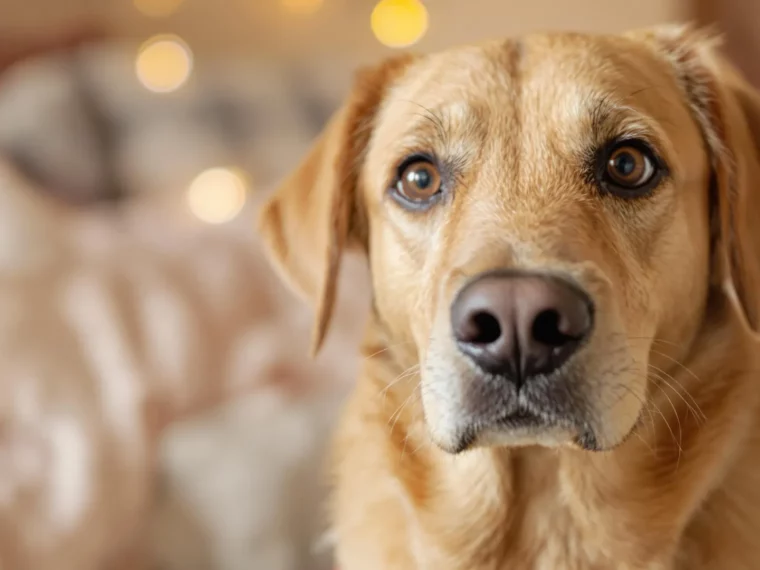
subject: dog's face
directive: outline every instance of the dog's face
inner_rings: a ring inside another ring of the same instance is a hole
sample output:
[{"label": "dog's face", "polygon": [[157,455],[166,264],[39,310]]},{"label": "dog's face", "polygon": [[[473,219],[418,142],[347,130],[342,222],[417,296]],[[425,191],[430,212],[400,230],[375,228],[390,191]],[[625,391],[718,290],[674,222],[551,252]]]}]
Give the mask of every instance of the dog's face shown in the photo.
[{"label": "dog's face", "polygon": [[[439,447],[454,452],[475,445],[575,444],[588,449],[608,449],[620,443],[632,430],[646,405],[652,370],[683,357],[703,318],[711,289],[711,272],[726,273],[729,285],[753,273],[742,256],[743,229],[736,230],[737,205],[723,205],[738,187],[738,177],[720,166],[718,155],[736,144],[746,145],[749,134],[726,126],[733,109],[710,106],[725,95],[703,59],[708,43],[700,38],[691,46],[683,31],[669,30],[622,37],[567,35],[537,36],[393,62],[374,74],[328,129],[328,136],[264,213],[264,226],[281,267],[300,290],[322,300],[320,322],[329,314],[338,255],[344,242],[362,245],[370,258],[376,319],[396,351],[420,367],[420,387],[428,430]],[[294,258],[297,239],[310,239],[327,250],[324,266]],[[756,301],[739,282],[736,297],[750,326],[755,322]],[[305,178],[330,179],[331,199],[307,203],[320,189],[319,181],[297,196]],[[729,254],[716,253],[728,240],[716,236],[726,224],[737,237]],[[321,203],[329,230],[311,232],[304,216],[318,220]],[[710,192],[712,178],[735,190]]]},{"label": "dog's face", "polygon": [[369,216],[369,240],[376,309],[396,339],[412,341],[419,354],[424,412],[433,438],[446,449],[459,449],[472,443],[558,443],[577,438],[590,447],[615,445],[633,428],[646,397],[648,353],[654,338],[679,343],[700,317],[707,289],[709,222],[707,192],[709,168],[700,133],[666,63],[632,41],[557,37],[536,38],[437,55],[412,64],[389,92],[377,116],[360,185]]}]

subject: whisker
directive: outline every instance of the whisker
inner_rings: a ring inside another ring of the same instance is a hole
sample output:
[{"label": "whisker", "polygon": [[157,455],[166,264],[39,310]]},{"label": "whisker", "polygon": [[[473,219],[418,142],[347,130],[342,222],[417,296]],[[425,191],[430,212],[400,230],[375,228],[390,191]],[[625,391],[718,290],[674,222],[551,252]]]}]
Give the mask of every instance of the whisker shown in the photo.
[{"label": "whisker", "polygon": [[[701,384],[701,379],[690,369],[682,363],[666,354],[656,350],[652,349],[652,352],[661,356],[672,362],[677,365],[687,373],[694,379]],[[672,375],[668,374],[669,378],[678,384],[689,396],[692,400],[695,406],[699,409],[699,405],[693,397],[683,385]],[[700,412],[703,418],[707,419],[701,409],[700,408]]]},{"label": "whisker", "polygon": [[[655,412],[659,414],[663,421],[674,442],[682,451],[681,446],[675,435],[675,434],[666,416],[655,402],[647,399],[648,401],[648,405],[642,400],[640,396],[631,390],[634,395],[642,404],[645,408],[649,407],[653,407]],[[651,408],[650,410],[650,416],[652,419],[652,427],[654,431],[654,435],[655,443],[657,440],[657,432],[653,417],[651,415]],[[679,423],[679,433],[683,434],[680,423],[680,419],[676,413]],[[674,414],[676,411],[671,400],[668,398],[674,409]],[[680,461],[680,450],[679,452],[679,463]],[[648,377],[648,373],[643,376]],[[631,389],[626,386],[629,390]],[[658,386],[661,390],[663,389]]]},{"label": "whisker", "polygon": [[[666,417],[662,411],[656,403],[652,402],[650,404],[654,409],[655,412],[661,417],[669,432],[674,442],[678,445],[678,442],[675,436],[675,434]],[[655,429],[655,435],[656,433],[656,427]]]},{"label": "whisker", "polygon": [[649,341],[654,343],[667,345],[672,347],[681,349],[684,348],[683,345],[662,339],[655,337],[628,337],[627,335],[626,340],[636,340]]},{"label": "whisker", "polygon": [[628,386],[622,383],[617,385],[625,389],[635,397],[639,401],[642,406],[642,409],[646,411],[649,417],[649,424],[648,429],[651,430],[649,437],[650,437],[654,440],[655,448],[654,448],[635,430],[634,434],[651,453],[655,457],[657,456],[656,447],[657,442],[655,437],[656,433],[656,429],[654,423],[654,419],[652,414],[651,405],[643,399]]},{"label": "whisker", "polygon": [[[706,421],[707,417],[690,391],[677,379],[671,374],[652,364],[648,364],[648,366],[664,375],[673,383],[681,389],[677,391],[674,386],[664,378],[659,377],[661,381],[665,382],[684,402],[699,423]],[[700,378],[689,368],[677,359],[654,348],[650,348],[651,351],[672,363],[678,366],[698,382],[701,382]],[[679,344],[654,337],[626,337],[630,340],[647,340],[656,343],[672,346],[678,348],[682,348]]]},{"label": "whisker", "polygon": [[[682,400],[686,405],[697,421],[700,424],[708,419],[697,402],[685,386],[677,380],[674,376],[654,365],[648,364],[649,367],[659,373],[656,377],[661,381],[668,385]],[[677,385],[680,390],[677,390],[671,383],[671,381]],[[688,396],[689,400],[688,401],[684,395]]]},{"label": "whisker", "polygon": [[683,442],[683,429],[680,421],[680,417],[672,400],[661,386],[656,385],[661,391],[671,406],[678,424],[679,438],[677,441],[675,435],[665,417],[663,417],[667,426],[673,437],[674,443],[676,443],[678,448],[678,454],[676,466],[676,470],[679,469],[681,457],[683,453],[682,440]]},{"label": "whisker", "polygon": [[383,406],[385,403],[385,399],[388,392],[392,387],[403,381],[414,377],[414,376],[419,370],[420,366],[418,364],[412,366],[404,371],[382,389],[376,396],[383,396]]},{"label": "whisker", "polygon": [[697,381],[701,383],[701,380],[692,370],[676,359],[660,351],[653,349],[651,351],[667,359],[671,362],[679,366],[680,367]]},{"label": "whisker", "polygon": [[[412,428],[408,429],[407,434],[404,439],[404,444],[402,448],[401,456],[401,460],[403,460],[408,443],[410,436],[411,438],[412,432]],[[410,456],[412,455],[411,453]]]},{"label": "whisker", "polygon": [[423,438],[423,442],[410,452],[410,456],[413,456],[422,449],[426,446],[428,447],[432,446],[432,440],[428,437],[430,436],[426,436]]},{"label": "whisker", "polygon": [[394,431],[397,423],[401,416],[404,409],[412,400],[415,396],[419,398],[420,391],[414,390],[404,401],[389,419],[389,424],[391,424],[391,420],[393,420],[390,431],[391,435]]},{"label": "whisker", "polygon": [[402,342],[395,343],[387,346],[375,352],[364,357],[365,361],[380,355],[394,348],[408,344],[413,344],[413,341],[400,341]]}]

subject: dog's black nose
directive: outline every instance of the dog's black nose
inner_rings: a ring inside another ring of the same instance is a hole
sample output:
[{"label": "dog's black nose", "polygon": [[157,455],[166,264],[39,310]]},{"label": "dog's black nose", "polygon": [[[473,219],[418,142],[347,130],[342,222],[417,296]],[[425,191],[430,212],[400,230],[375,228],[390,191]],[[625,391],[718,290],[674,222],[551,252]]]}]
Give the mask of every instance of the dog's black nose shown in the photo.
[{"label": "dog's black nose", "polygon": [[593,324],[593,304],[589,296],[573,285],[555,277],[516,273],[510,274],[493,274],[484,275],[471,282],[457,295],[451,310],[452,329],[461,351],[467,355],[484,371],[502,376],[519,385],[538,375],[548,374],[560,367],[575,351],[583,340],[590,334]]}]

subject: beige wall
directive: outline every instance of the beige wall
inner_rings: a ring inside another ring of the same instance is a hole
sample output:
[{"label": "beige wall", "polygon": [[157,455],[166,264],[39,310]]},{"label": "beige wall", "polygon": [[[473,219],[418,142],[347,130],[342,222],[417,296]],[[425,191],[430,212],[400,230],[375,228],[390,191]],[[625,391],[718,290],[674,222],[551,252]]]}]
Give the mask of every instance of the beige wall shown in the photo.
[{"label": "beige wall", "polygon": [[[373,58],[387,51],[376,43],[369,31],[369,17],[375,0],[327,0],[319,13],[308,18],[285,16],[275,0],[187,0],[176,15],[167,20],[152,20],[137,13],[130,0],[0,0],[0,32],[3,36],[42,33],[59,25],[85,20],[103,21],[121,35],[138,38],[157,32],[169,31],[181,34],[201,56],[234,53],[239,55],[312,54],[338,53]],[[688,17],[688,0],[586,0],[426,0],[431,16],[431,27],[427,36],[417,47],[422,50],[436,49],[447,45],[503,36],[538,29],[568,29],[610,32]]]},{"label": "beige wall", "polygon": [[760,33],[760,2],[756,0],[696,0],[699,21],[703,23],[717,23],[725,35],[725,49],[730,56],[756,86],[760,87]]}]

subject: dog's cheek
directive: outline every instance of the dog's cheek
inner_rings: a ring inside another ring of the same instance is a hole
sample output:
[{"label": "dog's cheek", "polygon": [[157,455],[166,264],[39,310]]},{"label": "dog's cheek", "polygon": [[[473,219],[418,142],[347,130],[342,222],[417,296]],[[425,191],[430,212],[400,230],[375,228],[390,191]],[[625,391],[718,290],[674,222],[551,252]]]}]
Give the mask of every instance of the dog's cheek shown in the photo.
[{"label": "dog's cheek", "polygon": [[394,341],[400,341],[414,345],[418,361],[422,362],[426,359],[433,337],[440,336],[450,339],[449,311],[448,306],[445,302],[441,304],[436,302],[438,297],[433,290],[432,280],[422,274],[415,268],[410,271],[399,272],[395,278],[392,298],[386,299],[386,313],[391,316],[394,322]]},{"label": "dog's cheek", "polygon": [[646,344],[626,342],[624,334],[611,332],[605,336],[610,341],[592,346],[585,359],[581,382],[588,416],[586,420],[593,430],[595,438],[601,449],[609,449],[621,443],[635,426],[642,412],[646,399],[648,358]]},{"label": "dog's cheek", "polygon": [[464,388],[471,382],[470,372],[458,355],[448,336],[437,334],[438,327],[433,327],[434,331],[425,352],[425,357],[420,361],[421,377],[421,395],[426,425],[433,441],[443,449],[456,449],[464,427],[467,424],[465,394]]},{"label": "dog's cheek", "polygon": [[[660,278],[652,285],[660,305],[657,327],[652,334],[661,341],[656,349],[670,353],[672,358],[679,360],[685,357],[686,347],[690,346],[698,330],[705,313],[709,291],[710,270],[707,255],[699,256],[699,252],[709,248],[696,243],[693,247],[684,247],[680,260],[666,260],[658,271]],[[675,347],[682,347],[682,351],[674,351]]]},{"label": "dog's cheek", "polygon": [[388,273],[373,271],[372,320],[382,334],[388,347],[392,349],[398,364],[405,367],[409,367],[417,364],[427,348],[419,339],[424,338],[418,331],[421,320],[415,313],[413,300],[405,288],[391,278]]},{"label": "dog's cheek", "polygon": [[576,373],[578,384],[578,396],[583,400],[589,426],[598,445],[604,449],[616,446],[630,433],[639,418],[643,404],[646,399],[648,354],[654,328],[652,320],[645,317],[647,311],[641,307],[647,297],[646,282],[635,282],[633,278],[622,279],[619,271],[614,276],[596,264],[588,263],[578,268],[576,277],[595,301],[595,328],[592,338],[576,363]]}]

